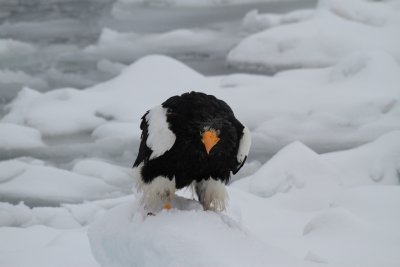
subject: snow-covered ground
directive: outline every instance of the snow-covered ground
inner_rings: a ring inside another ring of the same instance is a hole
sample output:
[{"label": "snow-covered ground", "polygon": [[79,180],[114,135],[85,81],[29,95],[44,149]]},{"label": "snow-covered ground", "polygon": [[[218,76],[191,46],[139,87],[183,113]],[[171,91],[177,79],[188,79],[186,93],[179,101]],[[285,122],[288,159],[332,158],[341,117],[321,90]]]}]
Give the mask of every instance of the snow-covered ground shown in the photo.
[{"label": "snow-covered ground", "polygon": [[[74,44],[52,43],[50,51],[27,40],[0,40],[0,58],[9,68],[0,72],[0,94],[13,100],[4,107],[0,120],[0,266],[283,266],[400,266],[400,74],[400,5],[398,1],[320,0],[315,8],[292,10],[285,14],[272,14],[250,9],[229,22],[214,21],[211,27],[189,27],[185,24],[161,32],[128,30],[119,24],[115,28],[98,31],[99,39],[93,42],[80,39]],[[148,217],[139,204],[131,170],[140,139],[139,122],[144,112],[169,97],[190,90],[201,91],[215,95],[229,103],[239,119],[249,126],[253,139],[249,160],[227,187],[230,199],[227,210],[221,213],[204,211],[188,190],[179,191],[172,203],[173,209]],[[246,1],[205,1],[195,6],[196,1],[154,1],[118,0],[109,9],[111,17],[123,12],[127,22],[134,6],[159,12],[173,12],[223,8],[254,7]],[[230,64],[242,69],[243,73],[204,75],[186,64],[188,58],[220,58],[222,54]],[[12,69],[25,63],[27,71],[45,55],[59,60],[59,51],[66,51],[69,64],[74,66],[74,73],[68,73],[57,65],[46,74]],[[0,31],[23,32],[27,29],[21,22],[11,21],[0,25]],[[67,21],[60,21],[66,27],[59,36],[69,38],[79,26]],[[262,71],[279,71],[273,76],[245,73],[247,69]],[[96,74],[79,73],[78,68],[96,68]],[[69,85],[58,90],[54,79]],[[47,30],[37,32],[43,36],[55,36]],[[94,7],[107,0],[91,0]],[[31,35],[41,26],[33,23]],[[103,78],[96,78],[97,70],[104,74]],[[53,12],[42,6],[41,12]],[[51,0],[59,7],[61,0]],[[10,16],[0,12],[0,18]]]}]

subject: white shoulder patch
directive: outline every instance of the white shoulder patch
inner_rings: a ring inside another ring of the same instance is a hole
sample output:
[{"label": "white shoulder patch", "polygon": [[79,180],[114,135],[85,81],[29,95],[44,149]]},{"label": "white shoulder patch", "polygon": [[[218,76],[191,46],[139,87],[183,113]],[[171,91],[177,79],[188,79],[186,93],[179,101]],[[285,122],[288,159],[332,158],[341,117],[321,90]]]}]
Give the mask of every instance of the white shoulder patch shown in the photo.
[{"label": "white shoulder patch", "polygon": [[243,135],[240,141],[237,157],[238,162],[241,163],[244,161],[245,157],[247,157],[248,156],[251,144],[251,134],[249,129],[244,124]]},{"label": "white shoulder patch", "polygon": [[175,134],[169,129],[169,125],[167,121],[167,109],[160,105],[151,109],[145,118],[148,124],[148,137],[146,143],[147,146],[153,151],[150,157],[150,159],[163,155],[167,151],[172,148],[175,142],[176,138]]}]

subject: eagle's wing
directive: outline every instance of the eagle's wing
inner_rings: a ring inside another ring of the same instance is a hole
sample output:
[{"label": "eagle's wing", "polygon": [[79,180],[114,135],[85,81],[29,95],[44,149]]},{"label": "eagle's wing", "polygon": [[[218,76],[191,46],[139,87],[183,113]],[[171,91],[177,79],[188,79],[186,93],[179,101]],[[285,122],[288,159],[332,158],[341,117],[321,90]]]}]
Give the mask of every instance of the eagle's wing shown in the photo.
[{"label": "eagle's wing", "polygon": [[160,105],[153,108],[146,112],[142,119],[140,127],[142,131],[141,143],[139,148],[139,152],[136,160],[133,166],[138,166],[142,162],[146,160],[150,160],[163,155],[167,151],[171,149],[175,142],[176,138],[175,134],[170,130],[169,125],[167,119],[168,109],[163,107],[164,106]]},{"label": "eagle's wing", "polygon": [[240,132],[241,136],[239,143],[238,151],[237,156],[237,161],[238,163],[236,167],[232,172],[234,175],[238,172],[245,162],[249,153],[250,148],[251,144],[251,135],[250,131],[247,126],[243,125],[243,129],[241,133]]}]

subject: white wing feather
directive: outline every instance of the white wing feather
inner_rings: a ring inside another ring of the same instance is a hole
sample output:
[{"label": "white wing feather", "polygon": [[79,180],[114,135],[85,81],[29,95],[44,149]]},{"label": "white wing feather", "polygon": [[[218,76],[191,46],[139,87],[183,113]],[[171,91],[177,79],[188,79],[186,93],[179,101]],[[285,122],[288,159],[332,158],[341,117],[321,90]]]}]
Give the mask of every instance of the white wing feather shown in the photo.
[{"label": "white wing feather", "polygon": [[245,159],[248,156],[251,145],[251,135],[250,131],[247,126],[244,125],[243,134],[243,135],[240,141],[237,157],[237,161],[240,163],[242,163]]},{"label": "white wing feather", "polygon": [[169,129],[169,125],[167,121],[167,109],[160,105],[151,109],[145,118],[148,124],[148,137],[146,143],[146,145],[153,151],[149,158],[152,159],[162,155],[167,151],[171,149],[175,142],[176,138],[175,134]]}]

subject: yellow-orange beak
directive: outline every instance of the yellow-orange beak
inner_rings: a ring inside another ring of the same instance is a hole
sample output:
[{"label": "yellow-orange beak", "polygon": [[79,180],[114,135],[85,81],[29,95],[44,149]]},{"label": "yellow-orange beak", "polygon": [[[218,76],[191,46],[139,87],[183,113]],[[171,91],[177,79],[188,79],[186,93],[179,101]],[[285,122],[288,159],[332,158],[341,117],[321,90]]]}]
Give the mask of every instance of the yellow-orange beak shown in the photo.
[{"label": "yellow-orange beak", "polygon": [[209,154],[212,148],[217,144],[220,139],[215,132],[216,131],[209,130],[207,131],[205,131],[202,135],[202,141],[204,145],[207,152],[207,154]]}]

